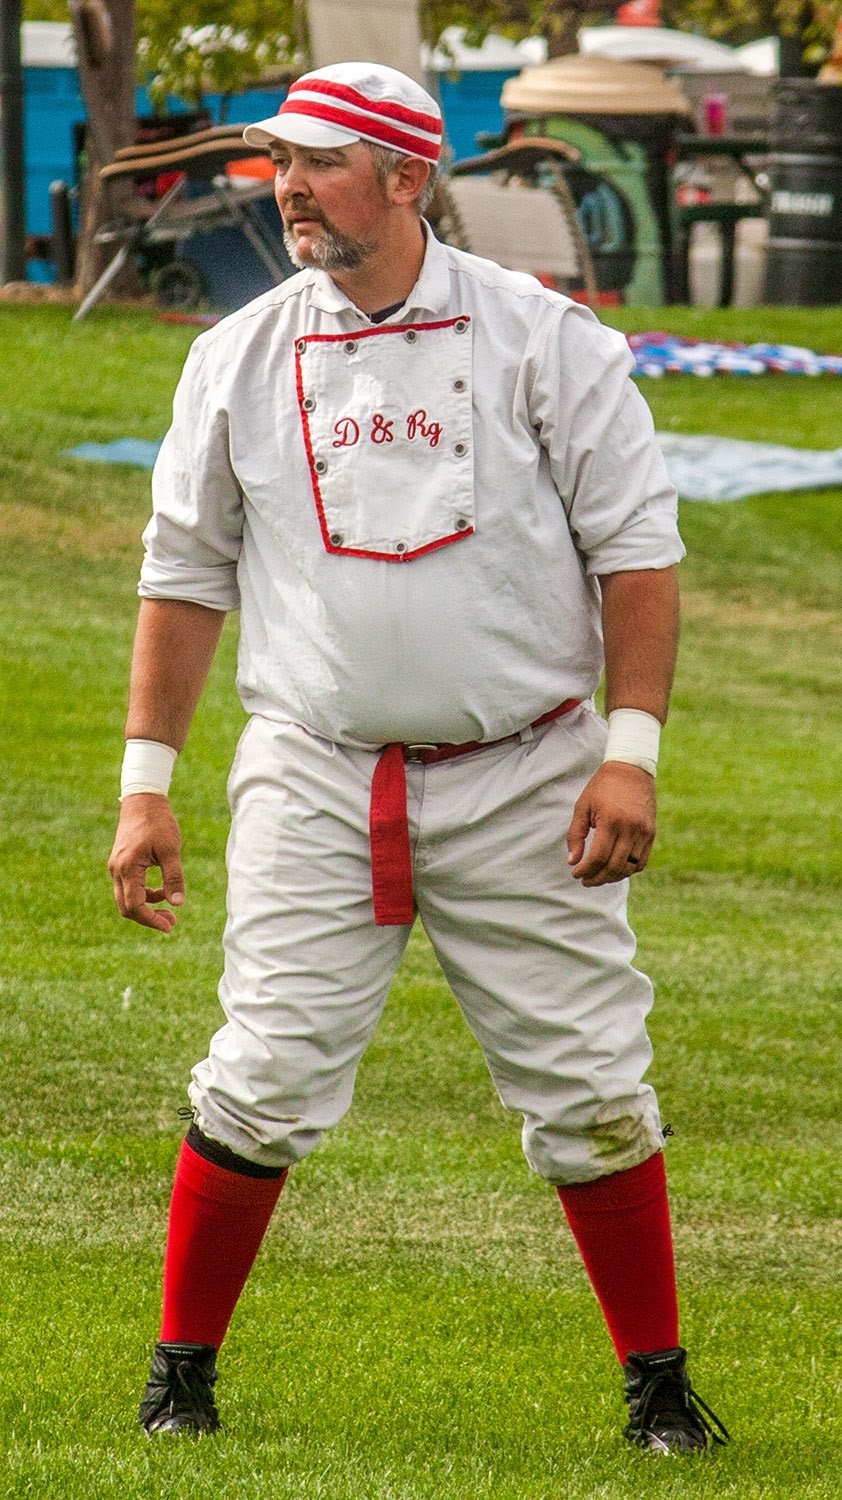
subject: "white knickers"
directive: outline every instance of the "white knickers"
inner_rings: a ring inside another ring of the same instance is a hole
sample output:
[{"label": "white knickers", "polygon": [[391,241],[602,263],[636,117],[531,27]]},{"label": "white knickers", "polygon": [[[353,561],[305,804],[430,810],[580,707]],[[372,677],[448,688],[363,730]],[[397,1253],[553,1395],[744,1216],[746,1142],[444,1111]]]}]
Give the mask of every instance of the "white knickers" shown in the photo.
[{"label": "white knickers", "polygon": [[[553,1183],[585,1181],[637,1165],[663,1146],[656,1097],[643,1078],[652,1056],[644,1021],[652,1002],[651,984],[632,965],[635,941],[626,919],[627,882],[586,889],[569,872],[565,834],[577,795],[602,760],[606,725],[584,705],[563,718],[515,740],[434,765],[407,764],[407,797],[417,911],[468,1024],[479,1042],[504,1105],[523,1114],[523,1148],[532,1168]],[[292,724],[254,717],[244,730],[230,778],[229,896],[220,997],[228,1020],[212,1039],[209,1057],[194,1069],[190,1095],[199,1128],[253,1162],[281,1167],[304,1157],[350,1106],[357,1067],[382,1011],[390,983],[409,936],[410,926],[374,926],[369,849],[369,795],[376,754],[334,744]]]}]

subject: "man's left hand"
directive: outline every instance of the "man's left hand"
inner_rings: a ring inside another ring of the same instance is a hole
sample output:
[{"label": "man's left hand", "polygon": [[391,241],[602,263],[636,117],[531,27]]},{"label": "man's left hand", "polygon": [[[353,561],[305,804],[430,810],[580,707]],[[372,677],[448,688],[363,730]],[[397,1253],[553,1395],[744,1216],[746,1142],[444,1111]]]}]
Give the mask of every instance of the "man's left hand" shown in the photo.
[{"label": "man's left hand", "polygon": [[588,782],[576,803],[567,836],[568,858],[572,875],[588,887],[620,881],[640,872],[646,867],[655,836],[655,781],[648,772],[637,766],[618,761],[606,761]]}]

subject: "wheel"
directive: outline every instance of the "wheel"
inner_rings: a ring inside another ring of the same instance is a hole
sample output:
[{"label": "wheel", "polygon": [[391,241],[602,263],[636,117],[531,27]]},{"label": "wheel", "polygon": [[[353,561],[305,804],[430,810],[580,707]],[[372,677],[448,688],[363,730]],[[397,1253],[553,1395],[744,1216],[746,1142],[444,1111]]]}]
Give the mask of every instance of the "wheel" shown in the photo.
[{"label": "wheel", "polygon": [[187,258],[172,261],[160,269],[155,278],[155,294],[157,303],[164,308],[176,310],[189,310],[198,307],[204,298],[206,290],[204,278],[198,266]]}]

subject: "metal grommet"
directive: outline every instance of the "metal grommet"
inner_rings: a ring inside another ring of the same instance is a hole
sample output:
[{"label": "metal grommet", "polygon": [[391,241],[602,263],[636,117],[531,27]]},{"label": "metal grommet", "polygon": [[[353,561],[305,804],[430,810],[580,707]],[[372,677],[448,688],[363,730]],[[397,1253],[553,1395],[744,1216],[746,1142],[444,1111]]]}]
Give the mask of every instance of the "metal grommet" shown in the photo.
[{"label": "metal grommet", "polygon": [[408,544],[404,541],[400,541],[396,543],[395,550],[398,555],[402,555],[406,553],[408,549]]},{"label": "metal grommet", "polygon": [[468,320],[459,318],[454,324],[454,331],[458,334],[464,333],[468,327]]},{"label": "metal grommet", "polygon": [[358,346],[355,340],[350,339],[345,342],[344,347],[346,353],[351,354],[356,352]]},{"label": "metal grommet", "polygon": [[407,342],[412,343],[416,341],[418,336],[416,330],[411,328],[406,330],[404,336]]},{"label": "metal grommet", "polygon": [[321,475],[327,472],[328,465],[324,459],[317,459],[314,464],[315,472]]},{"label": "metal grommet", "polygon": [[302,407],[305,411],[309,412],[314,410],[316,406],[316,402],[314,398],[308,396],[302,399]]},{"label": "metal grommet", "polygon": [[467,388],[467,381],[461,378],[454,381],[453,385],[453,389],[458,392],[464,392]]},{"label": "metal grommet", "polygon": [[465,455],[468,450],[467,444],[463,442],[458,442],[453,446],[453,451],[455,455],[460,457]]},{"label": "metal grommet", "polygon": [[467,531],[470,527],[470,521],[464,517],[459,517],[456,521],[456,530],[462,532]]},{"label": "metal grommet", "polygon": [[329,540],[331,545],[337,547],[341,547],[344,540],[343,534],[336,532],[329,534]]},{"label": "metal grommet", "polygon": [[299,355],[303,354],[306,350],[307,345],[305,339],[299,339],[296,344],[296,349]]}]

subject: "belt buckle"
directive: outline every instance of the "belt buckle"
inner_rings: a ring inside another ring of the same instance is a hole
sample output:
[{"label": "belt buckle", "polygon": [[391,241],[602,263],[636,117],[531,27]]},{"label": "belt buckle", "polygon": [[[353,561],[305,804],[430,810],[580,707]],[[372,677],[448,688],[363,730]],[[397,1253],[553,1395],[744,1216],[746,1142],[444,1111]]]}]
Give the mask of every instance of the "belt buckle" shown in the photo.
[{"label": "belt buckle", "polygon": [[423,762],[424,758],[424,752],[436,751],[439,747],[438,745],[429,743],[417,743],[413,744],[407,744],[404,749],[405,759],[411,762]]}]

